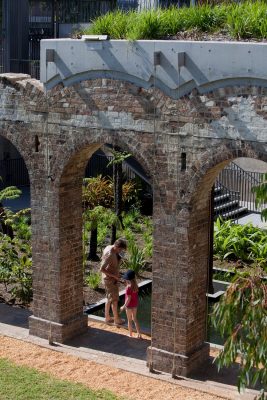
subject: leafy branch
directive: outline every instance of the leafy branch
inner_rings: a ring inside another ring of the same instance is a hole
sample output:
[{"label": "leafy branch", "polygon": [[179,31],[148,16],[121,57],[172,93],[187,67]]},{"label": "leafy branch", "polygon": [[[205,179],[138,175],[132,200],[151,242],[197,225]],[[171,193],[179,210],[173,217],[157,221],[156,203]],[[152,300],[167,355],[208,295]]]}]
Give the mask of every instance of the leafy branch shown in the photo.
[{"label": "leafy branch", "polygon": [[218,367],[220,369],[224,366],[229,367],[238,360],[240,363],[240,371],[238,379],[238,390],[240,391],[251,385],[254,387],[257,383],[261,387],[260,398],[265,399],[265,393],[267,386],[267,372],[266,365],[267,343],[267,293],[266,276],[264,280],[264,271],[260,268],[248,269],[238,273],[222,298],[215,306],[211,318],[212,324],[226,340],[224,346],[217,359]]}]

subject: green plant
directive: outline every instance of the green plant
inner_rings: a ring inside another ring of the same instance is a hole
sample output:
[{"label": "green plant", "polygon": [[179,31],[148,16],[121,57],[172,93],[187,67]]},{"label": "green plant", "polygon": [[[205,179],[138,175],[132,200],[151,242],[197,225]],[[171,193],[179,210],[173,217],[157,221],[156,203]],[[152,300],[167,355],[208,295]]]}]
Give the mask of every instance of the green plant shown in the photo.
[{"label": "green plant", "polygon": [[153,254],[153,228],[152,221],[150,217],[143,217],[143,231],[142,235],[144,243],[144,249],[143,249],[145,257],[149,259],[151,259]]},{"label": "green plant", "polygon": [[227,16],[227,22],[229,29],[230,33],[236,38],[243,38],[243,39],[255,37],[256,38],[267,38],[267,11],[266,2],[262,1],[257,1],[253,2],[249,1],[244,1],[246,2],[231,5]]},{"label": "green plant", "polygon": [[261,264],[262,268],[267,268],[266,250],[266,230],[255,227],[251,224],[241,225],[235,224],[231,221],[224,221],[217,219],[214,225],[214,255],[222,260],[226,259],[239,260],[243,262]]},{"label": "green plant", "polygon": [[91,288],[95,290],[95,289],[99,288],[101,281],[101,274],[98,272],[90,272],[85,278],[85,283]]},{"label": "green plant", "polygon": [[267,38],[267,5],[265,1],[255,0],[257,1],[232,2],[232,1],[216,4],[216,1],[211,1],[192,7],[173,7],[166,9],[145,10],[141,12],[129,12],[125,13],[121,11],[107,14],[96,19],[86,33],[101,34],[106,34],[115,39],[121,39],[123,38],[132,40],[145,39],[157,39],[175,35],[179,32],[189,30],[193,30],[201,32],[207,32],[222,31],[237,39],[256,38]]},{"label": "green plant", "polygon": [[[102,206],[97,206],[92,209],[86,209],[83,214],[84,226],[83,232],[84,230],[83,239],[88,238],[89,234],[86,232],[90,231],[91,235],[90,236],[89,250],[88,259],[93,260],[99,260],[97,253],[98,228],[98,226],[102,221],[106,226],[110,226],[114,224],[118,224],[118,219],[114,212]],[[83,244],[84,251],[86,251],[86,243]]]},{"label": "green plant", "polygon": [[11,294],[14,300],[18,299],[20,301],[24,304],[28,304],[32,298],[32,270],[31,247],[28,242],[24,242],[19,238],[11,238],[7,235],[0,233],[0,263],[1,267],[0,272],[0,280],[4,283],[6,288]]},{"label": "green plant", "polygon": [[261,184],[257,186],[252,188],[252,192],[256,193],[256,202],[255,200],[256,206],[257,208],[264,207],[262,211],[261,210],[261,215],[262,219],[266,221],[267,219],[267,174],[266,172],[263,176],[263,178]]},{"label": "green plant", "polygon": [[131,269],[135,271],[136,275],[139,275],[142,270],[144,269],[145,263],[145,258],[143,250],[139,249],[137,245],[136,245],[134,241],[130,241],[129,243],[128,241],[128,252],[129,256],[127,260],[124,261],[124,264],[127,269]]},{"label": "green plant", "polygon": [[239,357],[241,361],[240,365],[238,383],[238,389],[239,391],[250,385],[260,384],[262,388],[260,397],[264,399],[264,392],[267,386],[267,372],[266,365],[267,343],[267,288],[263,270],[259,268],[238,271],[233,281],[219,302],[214,307],[211,319],[214,328],[220,332],[221,336],[226,338],[224,346],[217,359],[219,369],[225,366],[231,366]]}]

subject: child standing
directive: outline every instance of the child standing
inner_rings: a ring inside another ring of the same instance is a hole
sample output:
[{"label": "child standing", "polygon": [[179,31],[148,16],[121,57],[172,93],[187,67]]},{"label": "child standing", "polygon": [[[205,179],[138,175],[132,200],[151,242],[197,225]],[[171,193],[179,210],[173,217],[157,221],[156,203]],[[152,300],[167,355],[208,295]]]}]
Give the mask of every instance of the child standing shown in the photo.
[{"label": "child standing", "polygon": [[132,270],[128,270],[123,276],[123,278],[126,282],[125,303],[120,309],[121,311],[126,310],[126,313],[128,322],[129,336],[133,335],[132,325],[132,321],[134,322],[138,336],[137,337],[141,339],[141,335],[140,328],[137,318],[138,295],[138,286],[135,277],[135,272]]}]

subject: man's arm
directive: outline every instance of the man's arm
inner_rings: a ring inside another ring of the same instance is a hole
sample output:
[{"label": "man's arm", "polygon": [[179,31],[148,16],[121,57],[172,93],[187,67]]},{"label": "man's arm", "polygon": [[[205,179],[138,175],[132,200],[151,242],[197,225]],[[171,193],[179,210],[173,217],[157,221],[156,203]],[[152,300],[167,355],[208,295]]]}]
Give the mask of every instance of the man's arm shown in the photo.
[{"label": "man's arm", "polygon": [[110,258],[111,256],[109,255],[105,257],[101,264],[100,272],[105,274],[105,275],[114,279],[117,281],[119,281],[119,277],[117,277],[117,276],[113,274],[108,271],[109,261],[110,263]]}]

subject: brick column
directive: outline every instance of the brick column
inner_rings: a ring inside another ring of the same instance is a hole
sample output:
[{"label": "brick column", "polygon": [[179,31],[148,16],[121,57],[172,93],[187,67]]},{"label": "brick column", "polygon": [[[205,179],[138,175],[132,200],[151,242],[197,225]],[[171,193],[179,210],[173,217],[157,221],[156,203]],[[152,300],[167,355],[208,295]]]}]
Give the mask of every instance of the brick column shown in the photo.
[{"label": "brick column", "polygon": [[33,288],[34,292],[33,307],[33,315],[30,319],[30,334],[48,339],[50,335],[54,341],[63,342],[87,330],[87,316],[83,315],[83,280],[82,257],[82,203],[81,199],[82,187],[82,178],[83,164],[81,168],[73,162],[64,173],[59,186],[56,181],[45,181],[46,177],[35,181],[32,192],[33,255]]},{"label": "brick column", "polygon": [[154,369],[178,375],[186,376],[208,358],[209,352],[209,346],[205,343],[206,337],[206,298],[208,254],[208,201],[204,204],[200,203],[193,212],[186,204],[177,205],[178,212],[167,216],[159,215],[155,217],[153,268],[152,320],[152,337],[151,346],[148,350],[148,365],[152,364]]}]

